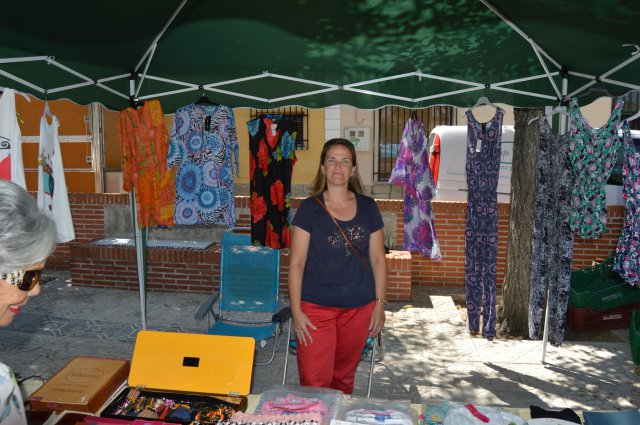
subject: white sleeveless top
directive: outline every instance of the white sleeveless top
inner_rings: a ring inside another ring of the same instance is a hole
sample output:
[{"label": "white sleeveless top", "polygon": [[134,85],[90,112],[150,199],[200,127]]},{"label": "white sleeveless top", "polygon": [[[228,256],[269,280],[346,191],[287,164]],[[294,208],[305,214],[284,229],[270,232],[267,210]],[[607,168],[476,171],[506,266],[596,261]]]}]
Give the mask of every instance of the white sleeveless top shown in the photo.
[{"label": "white sleeveless top", "polygon": [[37,202],[39,209],[52,218],[56,224],[57,232],[57,243],[63,243],[75,239],[75,235],[70,208],[58,135],[59,122],[55,116],[51,115],[51,125],[47,121],[46,112],[49,106],[45,106],[45,114],[41,117],[38,162],[38,187]]},{"label": "white sleeveless top", "polygon": [[16,114],[15,93],[14,89],[4,89],[4,92],[0,98],[0,178],[12,181],[26,190],[26,185],[22,155],[21,140],[21,133]]}]

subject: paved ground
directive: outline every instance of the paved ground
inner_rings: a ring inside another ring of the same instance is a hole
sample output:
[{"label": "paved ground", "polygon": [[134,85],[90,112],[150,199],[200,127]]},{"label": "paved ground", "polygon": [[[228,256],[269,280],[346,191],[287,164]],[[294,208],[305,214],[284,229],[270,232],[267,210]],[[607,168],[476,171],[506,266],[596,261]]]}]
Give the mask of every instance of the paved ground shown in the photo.
[{"label": "paved ground", "polygon": [[[580,410],[640,407],[640,378],[631,357],[627,330],[610,332],[606,341],[566,341],[560,349],[547,345],[546,364],[541,364],[543,346],[541,341],[495,339],[491,342],[470,336],[450,296],[430,294],[425,288],[416,287],[411,305],[392,303],[388,305],[384,360],[376,364],[372,396],[385,399],[402,399],[417,403],[439,403],[444,400],[523,408],[532,404],[552,408],[568,407]],[[0,358],[22,378],[34,376],[47,379],[77,354],[130,359],[140,322],[139,298],[137,292],[111,289],[84,288],[70,285],[68,272],[49,270],[46,274],[55,279],[43,285],[42,295],[28,304],[10,327],[0,329]],[[147,329],[181,332],[203,332],[206,324],[193,320],[193,315],[204,295],[152,292],[147,297]],[[251,391],[257,394],[282,380],[284,350],[279,350],[273,365],[254,367]],[[366,365],[362,362],[356,381],[356,395],[366,395]],[[295,360],[286,382],[297,383]],[[29,381],[32,385],[40,378],[34,378]]]}]

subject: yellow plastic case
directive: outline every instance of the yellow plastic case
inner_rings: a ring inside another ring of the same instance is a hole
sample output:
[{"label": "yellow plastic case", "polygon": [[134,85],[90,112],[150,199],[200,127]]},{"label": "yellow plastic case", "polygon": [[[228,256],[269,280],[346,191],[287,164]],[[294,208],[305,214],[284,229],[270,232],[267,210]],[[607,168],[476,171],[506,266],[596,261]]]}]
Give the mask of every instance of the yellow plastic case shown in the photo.
[{"label": "yellow plastic case", "polygon": [[[100,416],[122,419],[134,420],[141,417],[123,413],[121,408],[132,388],[139,391],[140,397],[188,401],[190,407],[223,404],[237,411],[245,411],[251,383],[255,343],[253,338],[151,331],[140,331],[137,336],[127,385],[102,411]],[[190,420],[166,417],[155,419],[167,422],[188,423],[194,421],[193,416]]]}]

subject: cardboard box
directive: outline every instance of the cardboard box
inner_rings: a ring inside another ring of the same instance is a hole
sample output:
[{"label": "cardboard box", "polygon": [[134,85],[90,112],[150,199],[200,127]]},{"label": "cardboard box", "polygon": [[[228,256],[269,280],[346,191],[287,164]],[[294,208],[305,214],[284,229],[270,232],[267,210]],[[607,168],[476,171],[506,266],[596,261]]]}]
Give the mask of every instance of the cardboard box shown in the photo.
[{"label": "cardboard box", "polygon": [[60,412],[66,410],[70,410],[91,413],[97,413],[103,405],[126,381],[130,369],[128,360],[87,357],[78,356],[73,359],[29,397],[30,408],[35,411],[51,411]]},{"label": "cardboard box", "polygon": [[[188,424],[196,420],[208,424],[206,416],[220,406],[235,411],[245,411],[251,382],[255,342],[254,338],[152,331],[143,330],[138,333],[134,350],[128,384],[100,413],[101,417],[132,420],[139,418]],[[175,410],[182,406],[180,413]]]}]

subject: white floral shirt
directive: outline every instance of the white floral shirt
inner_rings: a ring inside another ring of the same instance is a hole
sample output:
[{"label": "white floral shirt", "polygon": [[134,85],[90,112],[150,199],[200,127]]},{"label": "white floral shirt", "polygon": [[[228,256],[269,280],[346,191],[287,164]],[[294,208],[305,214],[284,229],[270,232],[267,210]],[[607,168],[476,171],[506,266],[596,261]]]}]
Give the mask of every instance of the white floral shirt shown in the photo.
[{"label": "white floral shirt", "polygon": [[5,425],[23,425],[27,424],[22,397],[19,387],[11,369],[0,362],[0,424]]}]

